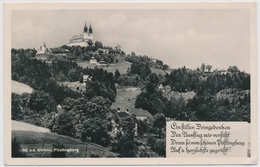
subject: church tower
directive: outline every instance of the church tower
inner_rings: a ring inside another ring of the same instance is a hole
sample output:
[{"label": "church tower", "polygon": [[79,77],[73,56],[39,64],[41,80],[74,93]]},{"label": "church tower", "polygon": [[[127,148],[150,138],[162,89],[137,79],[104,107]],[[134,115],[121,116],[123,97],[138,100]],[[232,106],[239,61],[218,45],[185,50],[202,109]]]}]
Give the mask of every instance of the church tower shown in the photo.
[{"label": "church tower", "polygon": [[89,32],[91,35],[93,32],[93,30],[90,23]]},{"label": "church tower", "polygon": [[87,28],[86,21],[85,23],[83,35],[83,40],[86,41],[93,40],[93,30],[91,24],[90,25],[89,29]]},{"label": "church tower", "polygon": [[85,21],[85,24],[83,34],[83,39],[84,41],[88,41],[88,29]]},{"label": "church tower", "polygon": [[84,31],[82,32],[87,33],[88,29],[85,21]]},{"label": "church tower", "polygon": [[88,46],[88,41],[93,41],[93,30],[91,26],[91,23],[89,29],[88,28],[85,20],[85,24],[83,29],[83,33],[79,34],[80,35],[75,35],[72,37],[67,45],[70,46],[81,46],[85,47]]}]

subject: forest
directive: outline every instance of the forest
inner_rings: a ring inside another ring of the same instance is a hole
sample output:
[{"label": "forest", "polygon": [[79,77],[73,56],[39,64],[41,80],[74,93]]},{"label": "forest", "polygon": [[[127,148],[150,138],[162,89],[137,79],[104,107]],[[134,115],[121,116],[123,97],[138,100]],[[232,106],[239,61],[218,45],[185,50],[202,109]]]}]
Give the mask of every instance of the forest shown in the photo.
[{"label": "forest", "polygon": [[[138,56],[133,52],[127,55],[123,54],[126,61],[132,63],[126,74],[121,74],[117,69],[115,73],[108,72],[101,68],[82,68],[74,60],[89,60],[91,53],[99,48],[105,48],[101,42],[97,42],[87,47],[69,47],[63,46],[59,48],[53,48],[54,52],[60,53],[67,49],[70,53],[67,59],[54,59],[50,62],[35,59],[35,49],[12,49],[11,53],[12,65],[12,79],[30,86],[35,90],[31,94],[27,93],[19,94],[12,93],[12,119],[48,128],[51,132],[79,139],[84,142],[91,142],[102,146],[113,152],[117,153],[119,157],[166,157],[165,149],[166,121],[171,120],[200,121],[245,121],[250,122],[250,74],[241,71],[235,66],[228,67],[226,74],[222,74],[215,70],[211,72],[212,66],[208,65],[207,68],[203,65],[199,68],[195,69],[191,69],[184,67],[176,69],[171,69],[171,72],[164,75],[152,73],[151,68],[157,68],[163,70],[169,69],[168,65],[159,60],[154,61],[147,56]],[[138,87],[143,91],[136,97],[135,108],[141,108],[147,111],[152,115],[142,120],[138,119],[133,113],[126,117],[121,117],[117,110],[110,108],[117,95],[117,87]],[[83,82],[83,75],[88,75],[90,79],[86,82],[85,89],[80,91],[75,91],[66,86],[58,84],[61,82]],[[95,55],[99,61],[115,62],[114,54],[112,51],[106,54],[100,53]],[[183,94],[192,92],[196,95],[184,98]],[[178,93],[181,96],[174,96]]]}]

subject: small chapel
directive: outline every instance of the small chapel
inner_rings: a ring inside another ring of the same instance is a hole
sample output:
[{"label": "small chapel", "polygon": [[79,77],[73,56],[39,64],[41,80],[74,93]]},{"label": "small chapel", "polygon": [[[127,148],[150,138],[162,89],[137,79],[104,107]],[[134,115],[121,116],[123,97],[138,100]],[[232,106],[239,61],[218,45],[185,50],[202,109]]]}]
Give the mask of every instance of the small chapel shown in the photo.
[{"label": "small chapel", "polygon": [[72,37],[67,45],[70,46],[88,46],[88,42],[89,40],[92,41],[93,39],[93,30],[90,23],[89,29],[87,26],[85,21],[85,27],[84,25],[83,33],[78,35],[75,35]]}]

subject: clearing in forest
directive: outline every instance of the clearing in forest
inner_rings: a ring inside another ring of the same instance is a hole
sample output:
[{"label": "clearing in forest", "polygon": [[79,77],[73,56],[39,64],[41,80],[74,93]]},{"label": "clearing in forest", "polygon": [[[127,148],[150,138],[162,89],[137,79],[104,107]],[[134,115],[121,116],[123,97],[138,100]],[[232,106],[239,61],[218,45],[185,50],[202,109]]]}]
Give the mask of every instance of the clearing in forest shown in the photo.
[{"label": "clearing in forest", "polygon": [[137,95],[141,93],[141,89],[140,88],[132,87],[119,87],[121,88],[117,88],[117,96],[115,101],[112,105],[111,108],[114,109],[120,108],[121,111],[126,111],[127,108],[129,111],[129,113],[134,114],[139,117],[149,117],[152,115],[146,110],[144,110],[140,108],[135,108],[135,102]]}]

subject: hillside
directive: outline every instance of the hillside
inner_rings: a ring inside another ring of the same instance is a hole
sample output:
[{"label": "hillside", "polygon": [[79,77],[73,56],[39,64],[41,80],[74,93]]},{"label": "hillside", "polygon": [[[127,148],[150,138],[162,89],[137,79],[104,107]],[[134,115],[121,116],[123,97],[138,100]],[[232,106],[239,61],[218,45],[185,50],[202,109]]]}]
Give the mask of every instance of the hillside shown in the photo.
[{"label": "hillside", "polygon": [[[109,151],[105,148],[96,144],[92,143],[87,144],[81,141],[67,136],[60,135],[53,133],[49,133],[51,132],[47,129],[29,124],[16,121],[12,121],[12,138],[14,138],[15,137],[20,144],[22,149],[43,149],[41,148],[48,149],[52,149],[54,144],[58,142],[62,142],[67,149],[69,148],[74,149],[78,149],[78,151],[76,152],[69,152],[65,155],[68,157],[85,157],[86,152],[86,148],[87,150],[87,157],[92,156],[96,156],[111,157],[118,156],[114,153]],[[33,157],[38,157],[42,156],[40,151],[36,152],[32,153],[26,153],[26,156]],[[51,151],[47,151],[42,154],[43,157],[50,157]],[[43,145],[44,142],[44,147]]]},{"label": "hillside", "polygon": [[249,94],[249,90],[242,90],[240,91],[236,89],[224,89],[220,91],[216,94],[216,98],[219,99],[228,99],[229,101],[238,100],[239,98],[243,98],[244,96]]},{"label": "hillside", "polygon": [[86,89],[86,88],[85,84],[81,83],[78,81],[76,82],[56,82],[61,86],[66,86],[74,91],[80,92],[84,92]]},{"label": "hillside", "polygon": [[158,75],[160,74],[160,75],[164,76],[166,73],[164,70],[152,67],[150,67],[152,73],[154,73]]},{"label": "hillside", "polygon": [[129,113],[134,114],[139,117],[149,117],[152,115],[146,110],[144,110],[140,108],[135,108],[135,103],[137,95],[141,93],[141,92],[140,88],[133,87],[125,88],[127,87],[117,88],[117,94],[116,101],[112,104],[111,108],[116,109],[116,108],[120,108],[121,111],[126,111],[127,108],[129,111]]},{"label": "hillside", "polygon": [[189,91],[184,93],[180,92],[173,91],[166,89],[167,90],[163,92],[163,94],[167,99],[171,99],[172,97],[177,99],[182,97],[183,98],[187,101],[188,100],[193,98],[196,94],[194,91]]},{"label": "hillside", "polygon": [[11,83],[12,86],[11,91],[12,93],[16,93],[22,95],[20,94],[27,93],[32,93],[33,91],[33,89],[29,86],[25,84],[12,80]]},{"label": "hillside", "polygon": [[[102,68],[108,72],[115,73],[115,72],[117,68],[120,73],[121,74],[125,74],[127,73],[127,69],[130,68],[132,63],[125,61],[119,61],[118,63],[107,65],[109,66],[102,66]],[[77,62],[78,65],[84,68],[92,68],[96,66],[91,66],[89,63],[89,61],[81,61]],[[98,65],[97,67],[99,67]]]},{"label": "hillside", "polygon": [[27,123],[17,121],[13,120],[12,121],[12,130],[19,131],[25,131],[40,132],[44,132],[48,133],[46,132],[50,133],[50,130],[49,129],[37,126]]}]

